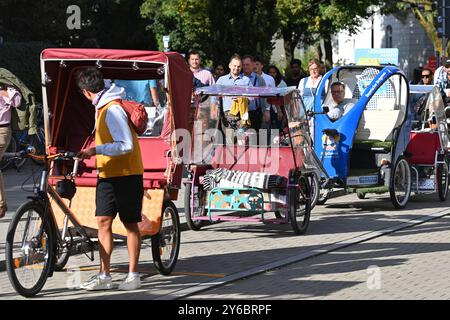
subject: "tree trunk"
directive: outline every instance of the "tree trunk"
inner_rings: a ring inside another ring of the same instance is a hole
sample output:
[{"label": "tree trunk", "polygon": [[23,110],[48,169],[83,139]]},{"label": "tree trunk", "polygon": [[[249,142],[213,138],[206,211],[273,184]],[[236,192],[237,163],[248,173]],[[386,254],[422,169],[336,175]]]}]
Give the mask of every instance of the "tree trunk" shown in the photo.
[{"label": "tree trunk", "polygon": [[322,40],[324,41],[325,57],[325,64],[327,67],[327,69],[333,66],[332,47],[331,37],[326,37]]},{"label": "tree trunk", "polygon": [[284,34],[283,35],[283,39],[284,47],[286,62],[286,67],[289,66],[293,58],[293,52],[294,50],[292,48],[292,41],[291,37]]},{"label": "tree trunk", "polygon": [[290,64],[294,57],[294,52],[296,47],[298,43],[298,39],[294,37],[292,32],[283,32],[284,52],[285,50],[286,64],[285,71],[288,71],[290,68]]},{"label": "tree trunk", "polygon": [[321,41],[320,40],[316,46],[316,51],[318,60],[320,60],[320,62],[323,58],[323,53],[321,45]]},{"label": "tree trunk", "polygon": [[433,12],[428,12],[422,13],[419,9],[415,7],[411,9],[412,11],[419,23],[424,29],[429,39],[432,43],[434,47],[436,52],[440,52],[442,56],[442,40],[438,37],[436,28],[434,25],[434,17],[432,13]]}]

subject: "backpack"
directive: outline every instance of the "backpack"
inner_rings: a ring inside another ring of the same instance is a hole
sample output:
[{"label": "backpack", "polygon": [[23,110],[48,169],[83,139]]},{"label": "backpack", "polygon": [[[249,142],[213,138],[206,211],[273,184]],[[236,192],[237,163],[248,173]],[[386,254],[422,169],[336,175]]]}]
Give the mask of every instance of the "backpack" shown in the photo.
[{"label": "backpack", "polygon": [[133,128],[138,135],[142,134],[146,131],[147,127],[148,119],[148,115],[144,105],[139,103],[135,101],[124,100],[118,99],[109,103],[111,104],[117,102],[121,105],[133,127]]}]

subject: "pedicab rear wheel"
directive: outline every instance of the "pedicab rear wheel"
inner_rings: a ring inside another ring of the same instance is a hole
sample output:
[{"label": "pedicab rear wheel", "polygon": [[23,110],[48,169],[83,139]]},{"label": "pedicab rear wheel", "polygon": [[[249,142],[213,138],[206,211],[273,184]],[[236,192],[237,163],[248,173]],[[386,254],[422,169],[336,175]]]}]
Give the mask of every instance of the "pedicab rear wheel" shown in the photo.
[{"label": "pedicab rear wheel", "polygon": [[402,156],[400,156],[395,165],[391,177],[390,185],[389,189],[390,195],[391,200],[395,208],[400,209],[405,207],[409,200],[411,191],[411,168],[409,164],[406,159]]},{"label": "pedicab rear wheel", "polygon": [[447,199],[449,184],[449,169],[447,160],[446,159],[445,163],[441,163],[437,165],[436,180],[439,199],[440,201],[444,201]]},{"label": "pedicab rear wheel", "polygon": [[152,249],[152,253],[154,264],[159,273],[165,275],[169,275],[173,270],[177,262],[180,246],[180,234],[181,236],[179,217],[176,207],[172,201],[167,200],[163,202],[161,229],[159,233],[151,237]]},{"label": "pedicab rear wheel", "polygon": [[291,224],[294,231],[298,236],[305,233],[308,227],[310,218],[311,210],[311,191],[308,178],[304,176],[301,176],[297,178],[298,187],[288,189],[288,197],[289,211],[288,213]]},{"label": "pedicab rear wheel", "polygon": [[[207,222],[203,220],[194,220],[193,218],[200,216],[205,216],[206,213],[205,209],[206,205],[206,199],[207,193],[202,186],[198,186],[196,192],[192,193],[192,189],[195,188],[192,184],[186,184],[185,193],[185,197],[184,201],[186,222],[190,230],[199,231]],[[192,200],[193,207],[191,207],[191,202]]]}]

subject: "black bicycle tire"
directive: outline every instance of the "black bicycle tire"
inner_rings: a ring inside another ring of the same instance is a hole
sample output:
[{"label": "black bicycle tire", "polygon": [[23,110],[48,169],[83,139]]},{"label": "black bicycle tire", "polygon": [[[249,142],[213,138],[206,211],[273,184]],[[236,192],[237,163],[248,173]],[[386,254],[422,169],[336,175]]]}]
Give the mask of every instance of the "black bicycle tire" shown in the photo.
[{"label": "black bicycle tire", "polygon": [[[288,212],[291,225],[294,231],[297,235],[301,235],[305,233],[309,225],[311,212],[311,190],[309,184],[309,179],[303,175],[298,178],[298,188],[288,188],[289,213]],[[304,215],[302,220],[300,223],[297,219],[297,213],[299,202],[298,196],[303,196],[305,201],[304,206]],[[303,188],[304,194],[298,189]]]},{"label": "black bicycle tire", "polygon": [[[446,201],[449,190],[448,191],[449,185],[449,175],[448,164],[446,160],[445,163],[441,163],[437,165],[436,180],[438,195],[440,201]],[[445,182],[446,183],[442,184],[442,179],[445,178]]]},{"label": "black bicycle tire", "polygon": [[169,265],[165,265],[162,260],[160,252],[161,244],[161,234],[159,233],[151,237],[151,242],[152,254],[155,267],[160,274],[164,275],[168,275],[172,272],[176,265],[180,248],[180,239],[181,235],[179,217],[177,209],[173,202],[169,200],[165,200],[163,204],[163,210],[162,208],[163,217],[167,209],[172,209],[172,221],[175,227],[176,225],[175,236],[175,246],[172,253]]},{"label": "black bicycle tire", "polygon": [[[189,229],[194,231],[198,231],[207,223],[203,220],[193,220],[192,217],[191,207],[192,187],[194,187],[190,184],[186,184],[185,191],[184,205],[186,222]],[[198,188],[202,188],[200,185]],[[206,196],[204,201],[206,202]],[[203,215],[206,215],[205,211]],[[196,196],[198,196],[198,192]],[[202,191],[205,192],[207,191]]]},{"label": "black bicycle tire", "polygon": [[[54,235],[51,222],[44,218],[44,209],[38,202],[31,200],[21,205],[17,210],[13,217],[8,229],[5,252],[6,264],[7,273],[11,283],[16,292],[25,297],[30,297],[34,296],[41,291],[42,288],[45,284],[52,270],[54,262],[54,249],[53,240]],[[34,210],[40,217],[44,221],[45,231],[48,237],[47,242],[49,243],[48,250],[48,260],[42,269],[42,272],[38,280],[34,286],[30,288],[23,287],[16,275],[12,253],[14,242],[14,234],[18,224],[22,216],[27,213],[30,209]]]},{"label": "black bicycle tire", "polygon": [[320,197],[320,184],[319,177],[314,173],[313,175],[309,177],[310,181],[311,197],[311,210],[313,210],[317,203]]},{"label": "black bicycle tire", "polygon": [[[391,172],[391,180],[389,188],[390,198],[393,205],[396,209],[402,209],[406,207],[410,198],[411,194],[411,184],[412,179],[411,174],[411,167],[409,163],[404,156],[400,156],[394,166]],[[407,186],[408,189],[404,196],[404,198],[402,202],[399,201],[396,195],[396,182],[395,180],[396,174],[399,169],[401,162],[405,165],[407,169],[405,172],[409,175],[409,182]]]}]

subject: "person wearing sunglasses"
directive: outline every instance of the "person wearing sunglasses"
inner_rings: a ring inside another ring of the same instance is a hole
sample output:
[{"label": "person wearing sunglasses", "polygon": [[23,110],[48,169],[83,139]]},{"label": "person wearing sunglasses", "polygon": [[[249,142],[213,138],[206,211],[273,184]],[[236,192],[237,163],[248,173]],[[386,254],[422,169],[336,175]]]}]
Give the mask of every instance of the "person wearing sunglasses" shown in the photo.
[{"label": "person wearing sunglasses", "polygon": [[421,74],[421,79],[419,83],[419,84],[428,85],[432,85],[433,83],[433,74],[431,69],[427,68],[423,68]]},{"label": "person wearing sunglasses", "polygon": [[331,92],[332,102],[330,106],[327,106],[329,110],[327,114],[328,116],[333,122],[339,119],[346,114],[353,108],[354,104],[352,100],[345,98],[345,91],[346,87],[344,83],[338,81],[331,84]]}]

